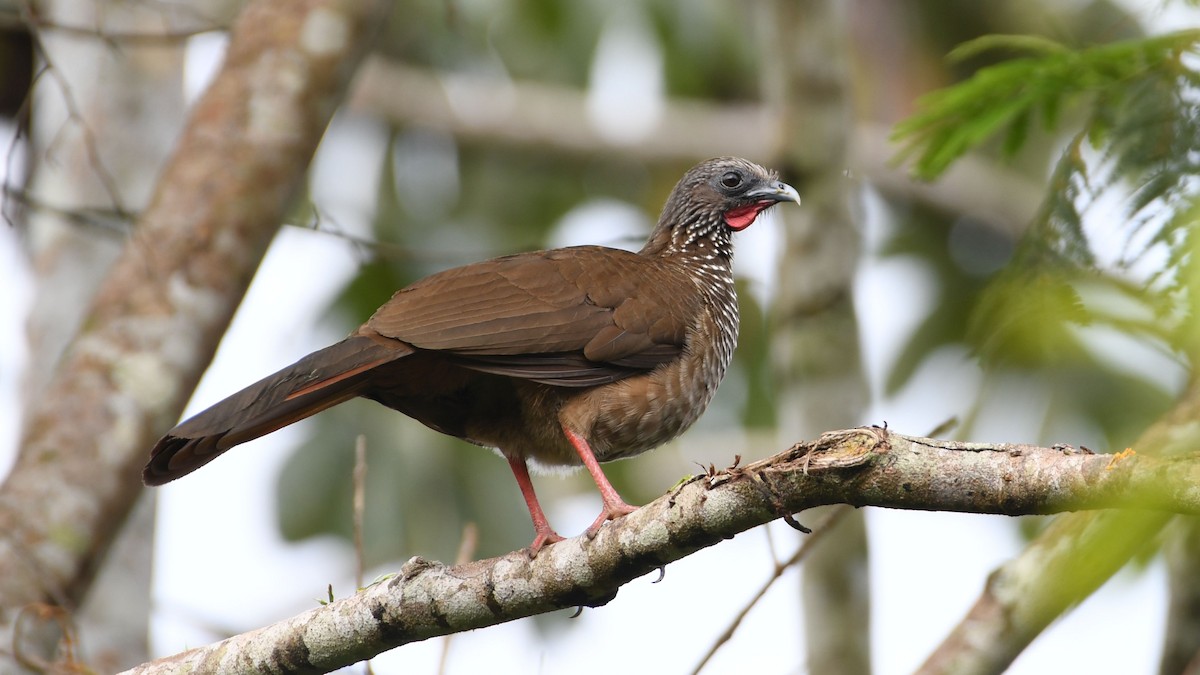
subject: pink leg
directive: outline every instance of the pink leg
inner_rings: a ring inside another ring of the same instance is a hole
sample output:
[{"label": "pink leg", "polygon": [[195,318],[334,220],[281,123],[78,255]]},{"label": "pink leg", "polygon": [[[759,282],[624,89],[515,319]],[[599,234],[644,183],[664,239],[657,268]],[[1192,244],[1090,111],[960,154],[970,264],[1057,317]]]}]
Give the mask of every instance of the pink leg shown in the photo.
[{"label": "pink leg", "polygon": [[535,538],[530,547],[530,556],[535,557],[543,546],[563,540],[549,525],[536,496],[526,463],[523,459],[506,456],[531,516],[532,521],[535,528]]},{"label": "pink leg", "polygon": [[580,457],[584,465],[591,475],[598,488],[603,500],[603,509],[600,515],[586,531],[588,537],[593,538],[605,522],[631,513],[638,508],[625,503],[607,478],[589,445],[583,437],[564,426],[564,433]]}]

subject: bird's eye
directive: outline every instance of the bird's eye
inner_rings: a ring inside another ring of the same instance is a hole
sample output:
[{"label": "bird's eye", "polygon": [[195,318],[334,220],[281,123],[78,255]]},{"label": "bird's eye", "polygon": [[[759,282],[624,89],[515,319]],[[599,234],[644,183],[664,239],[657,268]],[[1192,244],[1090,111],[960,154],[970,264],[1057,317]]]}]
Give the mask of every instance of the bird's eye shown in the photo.
[{"label": "bird's eye", "polygon": [[730,171],[723,175],[720,180],[721,185],[731,189],[739,187],[743,183],[743,178],[738,172]]}]

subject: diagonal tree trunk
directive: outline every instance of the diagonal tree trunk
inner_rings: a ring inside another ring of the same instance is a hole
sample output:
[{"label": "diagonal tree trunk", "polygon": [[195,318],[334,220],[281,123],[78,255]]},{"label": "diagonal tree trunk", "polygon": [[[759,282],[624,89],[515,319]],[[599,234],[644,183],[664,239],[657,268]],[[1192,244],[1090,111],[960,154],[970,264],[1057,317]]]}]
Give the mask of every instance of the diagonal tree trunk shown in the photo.
[{"label": "diagonal tree trunk", "polygon": [[[22,642],[13,646],[23,664],[52,662],[57,657],[44,640],[64,614],[73,614],[90,587],[95,572],[134,501],[142,493],[138,470],[152,441],[175,420],[208,363],[261,258],[305,176],[305,169],[330,117],[388,4],[381,1],[263,0],[249,6],[237,21],[223,69],[196,108],[134,232],[97,288],[91,308],[53,374],[29,407],[17,462],[0,491],[0,606],[5,631],[20,617]],[[38,617],[46,617],[45,632],[33,631]]]},{"label": "diagonal tree trunk", "polygon": [[[97,287],[119,253],[134,214],[145,208],[158,173],[178,134],[184,116],[183,84],[185,32],[208,27],[191,14],[164,18],[162,9],[137,2],[98,2],[94,0],[55,0],[39,4],[38,23],[29,27],[39,38],[42,74],[31,105],[31,155],[35,157],[26,200],[30,207],[24,233],[34,277],[35,296],[27,322],[30,359],[25,376],[25,400],[33,400],[46,384],[71,336],[76,332]],[[78,630],[87,636],[91,667],[110,672],[147,657],[153,499],[143,499],[114,545],[113,557],[121,563],[104,567],[102,580],[76,619]],[[82,222],[71,217],[87,213],[109,213],[103,221]],[[178,37],[155,39],[167,26]]]}]

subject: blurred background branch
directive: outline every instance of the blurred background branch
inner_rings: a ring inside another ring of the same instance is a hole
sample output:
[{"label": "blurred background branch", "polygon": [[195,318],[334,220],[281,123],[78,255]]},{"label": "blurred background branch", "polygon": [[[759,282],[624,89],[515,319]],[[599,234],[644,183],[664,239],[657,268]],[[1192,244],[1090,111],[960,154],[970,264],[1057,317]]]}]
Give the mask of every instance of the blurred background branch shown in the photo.
[{"label": "blurred background branch", "polygon": [[[463,143],[524,145],[540,151],[592,157],[612,156],[650,163],[691,162],[722,155],[771,158],[784,155],[788,140],[778,107],[754,103],[729,104],[698,99],[667,99],[657,125],[638,143],[625,143],[606,137],[591,125],[564,125],[561,120],[586,119],[587,91],[537,82],[439,72],[376,56],[368,59],[357,78],[347,104],[363,113],[381,116],[398,126],[412,126],[449,133]],[[953,164],[936,184],[914,180],[906,169],[894,162],[889,127],[861,119],[848,127],[848,155],[838,172],[851,181],[864,181],[897,198],[921,202],[943,211],[978,220],[1012,237],[1020,234],[1034,214],[1043,186],[1000,162],[973,154]],[[838,118],[842,125],[853,118]]]}]

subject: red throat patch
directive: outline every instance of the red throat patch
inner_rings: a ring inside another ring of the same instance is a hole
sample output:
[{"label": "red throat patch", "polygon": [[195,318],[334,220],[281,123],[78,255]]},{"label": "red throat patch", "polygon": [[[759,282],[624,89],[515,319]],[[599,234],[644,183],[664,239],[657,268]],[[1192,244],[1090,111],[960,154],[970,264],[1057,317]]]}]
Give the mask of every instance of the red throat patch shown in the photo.
[{"label": "red throat patch", "polygon": [[735,231],[739,231],[743,230],[753,223],[761,211],[775,203],[770,200],[764,200],[751,204],[731,209],[722,215],[728,227]]}]

